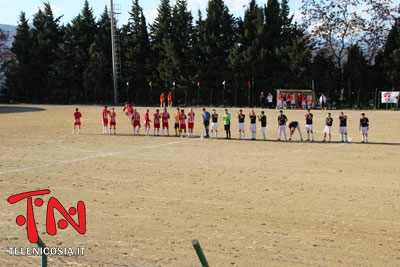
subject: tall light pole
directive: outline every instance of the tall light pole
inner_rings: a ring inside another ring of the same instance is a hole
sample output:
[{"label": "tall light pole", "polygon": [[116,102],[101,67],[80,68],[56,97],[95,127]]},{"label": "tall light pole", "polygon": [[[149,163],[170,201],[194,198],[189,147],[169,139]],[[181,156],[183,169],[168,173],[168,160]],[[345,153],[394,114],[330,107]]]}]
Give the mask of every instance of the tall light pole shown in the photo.
[{"label": "tall light pole", "polygon": [[117,30],[115,28],[114,8],[113,0],[110,0],[111,10],[111,35],[112,49],[112,53],[113,73],[113,77],[114,97],[114,105],[117,105],[118,103],[118,87],[117,70],[117,66],[115,51],[115,32],[113,31]]},{"label": "tall light pole", "polygon": [[223,105],[225,108],[225,87],[226,81],[224,80],[222,84],[223,84]]}]

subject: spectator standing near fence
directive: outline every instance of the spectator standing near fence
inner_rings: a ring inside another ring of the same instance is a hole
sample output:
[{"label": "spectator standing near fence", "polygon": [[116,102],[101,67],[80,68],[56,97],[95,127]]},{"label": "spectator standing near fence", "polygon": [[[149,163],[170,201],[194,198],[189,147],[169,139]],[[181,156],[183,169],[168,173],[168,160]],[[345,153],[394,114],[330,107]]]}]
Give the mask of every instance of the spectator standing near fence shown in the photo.
[{"label": "spectator standing near fence", "polygon": [[273,97],[271,93],[269,93],[267,97],[268,104],[268,108],[271,109],[273,106]]},{"label": "spectator standing near fence", "polygon": [[265,92],[261,92],[260,96],[259,97],[260,105],[263,110],[265,107],[266,99],[264,93]]},{"label": "spectator standing near fence", "polygon": [[307,98],[307,109],[311,109],[312,107],[312,95],[308,95]]},{"label": "spectator standing near fence", "polygon": [[321,94],[319,101],[320,101],[321,109],[322,110],[326,109],[324,110],[326,110],[327,107],[326,106],[327,99],[325,95],[323,94]]},{"label": "spectator standing near fence", "polygon": [[283,109],[282,95],[280,92],[277,97],[277,109]]}]

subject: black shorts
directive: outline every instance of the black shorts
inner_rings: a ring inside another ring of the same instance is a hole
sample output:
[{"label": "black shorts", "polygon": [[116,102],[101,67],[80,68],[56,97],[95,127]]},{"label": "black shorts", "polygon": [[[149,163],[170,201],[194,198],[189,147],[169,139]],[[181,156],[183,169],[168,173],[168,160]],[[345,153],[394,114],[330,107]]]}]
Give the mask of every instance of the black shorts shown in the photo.
[{"label": "black shorts", "polygon": [[174,128],[175,129],[179,129],[179,123],[175,123]]},{"label": "black shorts", "polygon": [[210,122],[211,121],[204,121],[204,126],[207,127],[209,126]]},{"label": "black shorts", "polygon": [[224,125],[225,132],[226,131],[230,131],[230,124],[226,125]]}]

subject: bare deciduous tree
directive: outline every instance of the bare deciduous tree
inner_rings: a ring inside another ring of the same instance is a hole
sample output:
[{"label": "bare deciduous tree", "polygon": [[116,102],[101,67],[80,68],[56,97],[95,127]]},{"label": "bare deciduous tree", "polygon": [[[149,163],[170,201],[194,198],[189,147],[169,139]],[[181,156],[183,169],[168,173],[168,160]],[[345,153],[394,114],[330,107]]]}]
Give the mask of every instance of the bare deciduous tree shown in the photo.
[{"label": "bare deciduous tree", "polygon": [[302,8],[303,22],[304,26],[310,29],[314,40],[323,48],[327,48],[336,60],[338,68],[342,70],[342,64],[346,54],[346,50],[362,30],[364,23],[363,19],[357,11],[357,6],[361,4],[363,0],[343,0],[339,1],[335,0],[302,0]]},{"label": "bare deciduous tree", "polygon": [[394,20],[393,15],[395,11],[392,0],[363,0],[365,8],[362,11],[366,18],[364,19],[362,27],[362,31],[363,33],[360,40],[363,44],[363,46],[366,50],[366,55],[368,58],[369,64],[373,64],[372,63],[375,57],[379,52],[383,50],[386,39],[388,34],[391,27],[390,23]]},{"label": "bare deciduous tree", "polygon": [[9,41],[9,36],[8,32],[4,31],[5,30],[0,29],[0,84],[2,80],[3,82],[4,76],[4,71],[6,66],[6,62],[8,62],[9,61],[11,57],[11,53],[10,49],[7,45],[8,39]]}]

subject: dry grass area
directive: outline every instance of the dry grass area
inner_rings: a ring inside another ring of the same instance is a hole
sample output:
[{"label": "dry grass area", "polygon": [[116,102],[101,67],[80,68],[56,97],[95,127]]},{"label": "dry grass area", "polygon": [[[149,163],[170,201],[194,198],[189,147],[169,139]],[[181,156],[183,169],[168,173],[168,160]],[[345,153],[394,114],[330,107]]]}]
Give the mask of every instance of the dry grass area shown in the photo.
[{"label": "dry grass area", "polygon": [[[350,144],[333,143],[329,144],[298,142],[297,132],[292,143],[277,142],[277,110],[268,110],[267,142],[255,141],[189,139],[172,137],[132,136],[130,125],[118,106],[117,136],[102,135],[101,107],[81,106],[83,128],[82,135],[71,135],[74,106],[26,106],[29,112],[16,112],[21,106],[12,109],[0,105],[0,189],[2,200],[0,204],[0,266],[40,266],[40,257],[10,257],[8,247],[34,246],[27,241],[26,230],[15,223],[16,216],[26,213],[26,201],[10,205],[6,199],[13,194],[40,189],[51,189],[51,194],[43,197],[46,203],[51,196],[55,197],[66,207],[76,206],[79,199],[86,204],[87,232],[83,236],[70,226],[53,236],[45,234],[45,208],[34,207],[38,230],[46,245],[68,247],[85,246],[86,254],[82,257],[49,257],[49,266],[200,266],[191,244],[191,239],[198,239],[211,266],[400,266],[400,184],[398,163],[400,159],[400,113],[383,111],[366,111],[371,123],[369,144],[362,144],[358,126],[361,111],[348,111]],[[326,111],[314,111],[316,139],[321,141]],[[305,135],[304,111],[286,111],[289,120],[298,120]],[[196,109],[195,135],[203,133],[200,109]],[[337,111],[333,111],[334,123],[334,141],[339,141]],[[237,119],[232,122],[233,138],[237,137]],[[246,138],[250,137],[249,123],[246,119]],[[145,108],[138,108],[143,117]],[[237,108],[230,111],[236,115]]]}]

